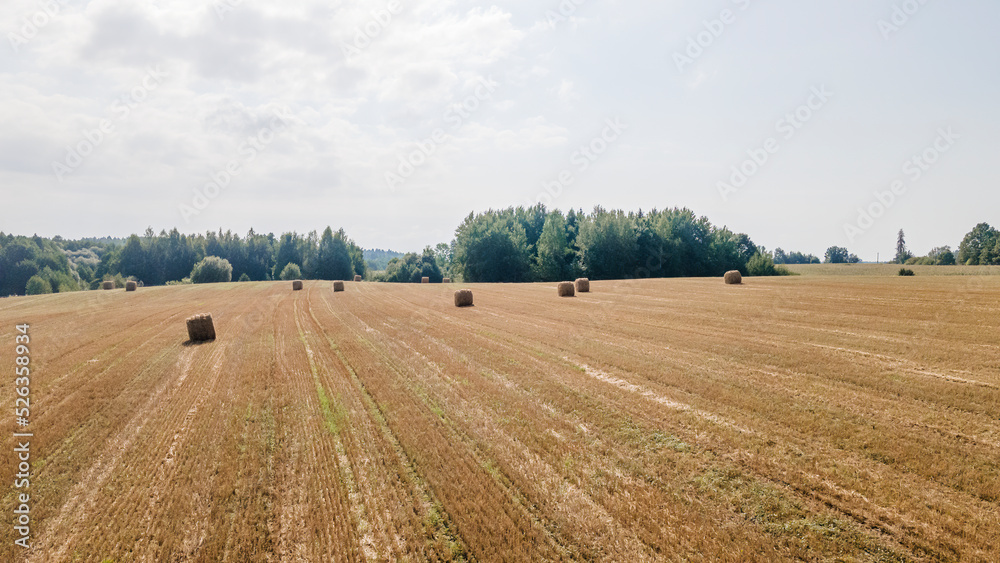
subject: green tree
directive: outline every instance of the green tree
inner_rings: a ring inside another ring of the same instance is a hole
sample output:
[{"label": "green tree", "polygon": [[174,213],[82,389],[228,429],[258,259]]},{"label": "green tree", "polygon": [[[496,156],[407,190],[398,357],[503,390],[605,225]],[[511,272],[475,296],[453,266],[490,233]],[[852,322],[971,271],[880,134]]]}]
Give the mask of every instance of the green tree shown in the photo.
[{"label": "green tree", "polygon": [[598,206],[591,215],[581,222],[577,242],[580,248],[581,264],[586,275],[593,279],[621,279],[631,275],[638,270],[638,237],[631,218],[622,211],[606,211]]},{"label": "green tree", "polygon": [[537,253],[535,267],[535,279],[539,281],[560,281],[568,279],[573,276],[572,267],[572,260],[573,252],[569,246],[565,219],[560,211],[552,211],[546,218],[537,246]]},{"label": "green tree", "polygon": [[454,240],[451,244],[442,243],[438,243],[435,247],[434,251],[436,260],[443,276],[451,276],[453,251]]},{"label": "green tree", "polygon": [[191,272],[190,277],[192,283],[226,283],[232,281],[232,273],[233,269],[228,260],[215,256],[207,256],[195,265]]},{"label": "green tree", "polygon": [[[725,272],[717,272],[713,262],[711,245],[715,229],[706,218],[699,218],[690,210],[684,207],[650,212],[651,224],[660,240],[657,257],[645,257],[646,266],[654,274],[668,277],[689,276],[698,277],[720,275]],[[648,267],[649,264],[660,265],[659,274],[655,273],[657,269]]]},{"label": "green tree", "polygon": [[478,215],[470,214],[456,230],[456,234],[453,266],[466,282],[522,282],[529,281],[531,258],[523,225],[516,220],[513,211],[509,209],[503,212],[491,211]]},{"label": "green tree", "polygon": [[249,276],[245,271],[240,277],[237,282],[247,282],[251,281]]},{"label": "green tree", "polygon": [[26,295],[34,295],[49,294],[53,293],[50,283],[39,275],[34,275],[27,282],[25,291]]},{"label": "green tree", "polygon": [[839,263],[848,263],[850,258],[850,253],[845,247],[832,246],[827,249],[825,256],[826,263],[838,264]]},{"label": "green tree", "polygon": [[[334,237],[332,229],[328,226],[324,231],[320,239],[317,255],[317,262],[314,274],[317,279],[326,280],[343,280],[353,276],[353,269],[350,265],[350,255],[344,239]],[[348,277],[346,270],[351,270]]]},{"label": "green tree", "polygon": [[774,260],[771,254],[761,247],[758,251],[747,263],[747,268],[749,276],[773,276],[790,275],[790,271],[783,266],[775,264]]},{"label": "green tree", "polygon": [[408,253],[400,257],[394,257],[389,260],[382,277],[382,281],[397,283],[412,283],[414,279],[419,280],[421,270],[418,266],[419,258],[415,253]]},{"label": "green tree", "polygon": [[[355,263],[351,254],[352,247],[356,248],[360,257],[359,263],[364,267],[363,255],[360,251],[348,237],[345,231],[341,228],[334,234],[333,272],[337,279],[347,280],[352,279],[355,274]],[[363,275],[364,271],[359,271],[359,275]]]},{"label": "green tree", "polygon": [[292,263],[296,264],[300,269],[300,273],[296,280],[301,276],[301,267],[297,265],[301,265],[303,260],[303,255],[300,243],[300,237],[294,233],[284,233],[280,238],[277,244],[276,253],[272,273],[272,278],[278,279],[288,264]]},{"label": "green tree", "polygon": [[928,257],[937,265],[956,265],[956,258],[949,246],[943,246],[941,247],[937,247],[933,249],[928,253]]},{"label": "green tree", "polygon": [[996,229],[984,222],[977,225],[965,236],[959,247],[958,252],[956,257],[959,264],[975,265],[979,264],[985,250],[994,247],[999,237]]},{"label": "green tree", "polygon": [[[420,258],[420,270],[419,277],[428,277],[431,283],[442,283],[443,277],[440,268],[437,262],[435,251],[430,246],[426,246]],[[418,283],[421,280],[413,280]]]},{"label": "green tree", "polygon": [[281,272],[279,277],[281,280],[288,281],[297,280],[302,278],[302,272],[300,267],[294,263],[287,263]]},{"label": "green tree", "polygon": [[773,254],[773,260],[775,264],[784,264],[788,263],[788,258],[784,250],[780,248],[776,248]]},{"label": "green tree", "polygon": [[897,236],[896,253],[894,262],[900,264],[905,264],[909,259],[913,257],[912,253],[910,253],[906,246],[904,230],[900,229]]},{"label": "green tree", "polygon": [[740,256],[744,262],[747,262],[761,252],[761,251],[746,233],[740,233],[735,236],[735,243]]}]

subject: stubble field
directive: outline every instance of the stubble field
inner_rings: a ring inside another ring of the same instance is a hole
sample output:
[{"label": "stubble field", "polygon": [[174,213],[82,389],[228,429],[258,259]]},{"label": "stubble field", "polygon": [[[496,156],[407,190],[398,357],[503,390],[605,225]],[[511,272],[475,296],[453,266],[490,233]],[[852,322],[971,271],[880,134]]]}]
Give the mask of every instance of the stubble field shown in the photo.
[{"label": "stubble field", "polygon": [[[0,561],[527,561],[560,560],[649,561],[998,561],[1000,534],[1000,276],[882,277],[803,276],[777,279],[749,278],[738,288],[703,279],[593,282],[592,293],[560,300],[552,284],[472,285],[476,307],[458,310],[451,302],[455,286],[348,283],[345,293],[333,293],[330,282],[308,282],[294,293],[290,283],[250,283],[89,292],[0,300],[0,396],[6,409],[2,416]],[[14,547],[14,325],[31,323],[32,549]],[[201,345],[186,344],[185,317],[211,311],[219,339]]]}]

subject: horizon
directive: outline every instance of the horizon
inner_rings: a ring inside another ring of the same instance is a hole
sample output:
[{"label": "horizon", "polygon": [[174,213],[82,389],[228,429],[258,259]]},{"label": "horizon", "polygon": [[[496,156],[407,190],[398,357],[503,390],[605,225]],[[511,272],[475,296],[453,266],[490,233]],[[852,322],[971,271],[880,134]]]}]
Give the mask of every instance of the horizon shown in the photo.
[{"label": "horizon", "polygon": [[454,230],[469,213],[542,203],[551,210],[686,208],[767,248],[816,254],[840,245],[869,262],[892,256],[900,228],[914,254],[957,244],[978,223],[998,224],[999,195],[983,188],[1000,177],[992,162],[1000,116],[995,106],[1000,39],[989,27],[1000,15],[1000,4],[977,0],[960,5],[899,0],[811,5],[724,0],[707,5],[689,0],[641,6],[600,2],[361,1],[333,7],[316,0],[274,5],[252,0],[54,1],[13,0],[1,8],[8,44],[0,58],[3,92],[0,173],[6,199],[0,211],[1,230],[78,240],[103,231],[123,238],[152,229],[199,233],[225,225],[242,236],[252,227],[276,234],[341,226],[360,246],[414,252],[454,238]]}]

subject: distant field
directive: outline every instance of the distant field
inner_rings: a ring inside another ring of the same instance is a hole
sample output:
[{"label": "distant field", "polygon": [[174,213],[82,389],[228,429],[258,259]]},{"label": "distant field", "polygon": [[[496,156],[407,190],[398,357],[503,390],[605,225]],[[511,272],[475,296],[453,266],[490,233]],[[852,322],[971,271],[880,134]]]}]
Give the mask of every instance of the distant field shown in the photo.
[{"label": "distant field", "polygon": [[917,276],[951,276],[960,275],[971,276],[1000,275],[1000,266],[922,266],[912,265],[902,266],[898,264],[812,264],[808,265],[787,265],[786,267],[795,273],[802,275],[817,275],[826,276],[830,275],[853,276],[897,276],[900,268],[912,269]]},{"label": "distant field", "polygon": [[[296,293],[287,282],[181,286],[0,299],[0,367],[12,375],[15,323],[31,322],[33,468],[32,551],[14,549],[12,525],[0,526],[0,561],[555,561],[996,561],[1000,530],[1000,277],[915,277],[818,277],[750,278],[741,287],[703,279],[594,282],[591,293],[560,300],[552,284],[472,285],[476,307],[458,310],[451,304],[455,286],[349,283],[344,293],[333,293],[329,282],[308,282]],[[6,411],[0,427],[8,437],[0,455],[1,509],[11,523],[15,502],[12,410]],[[212,312],[220,338],[201,345],[186,345],[185,316]],[[12,408],[14,377],[0,378],[2,403]]]}]

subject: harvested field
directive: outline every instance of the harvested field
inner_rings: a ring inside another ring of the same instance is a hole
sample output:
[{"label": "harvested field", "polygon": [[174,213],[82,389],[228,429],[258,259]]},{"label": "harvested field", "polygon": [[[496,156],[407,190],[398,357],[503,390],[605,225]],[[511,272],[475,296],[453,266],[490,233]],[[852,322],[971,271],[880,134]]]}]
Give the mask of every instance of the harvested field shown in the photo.
[{"label": "harvested field", "polygon": [[[16,323],[31,323],[32,551],[15,548],[12,525],[0,526],[0,561],[530,561],[563,560],[651,561],[995,561],[1000,532],[1000,276],[889,277],[797,276],[746,279],[738,292],[715,279],[596,281],[587,299],[553,299],[551,284],[473,284],[476,307],[457,310],[452,286],[366,283],[335,297],[325,282],[308,281],[295,293],[282,281],[144,288],[129,299],[99,291],[0,299],[0,342],[12,350]],[[3,417],[7,453],[0,454],[1,509],[9,518],[15,509],[13,416]],[[191,308],[212,312],[219,338],[207,345],[185,345]],[[12,405],[14,377],[0,378],[0,397]]]}]

